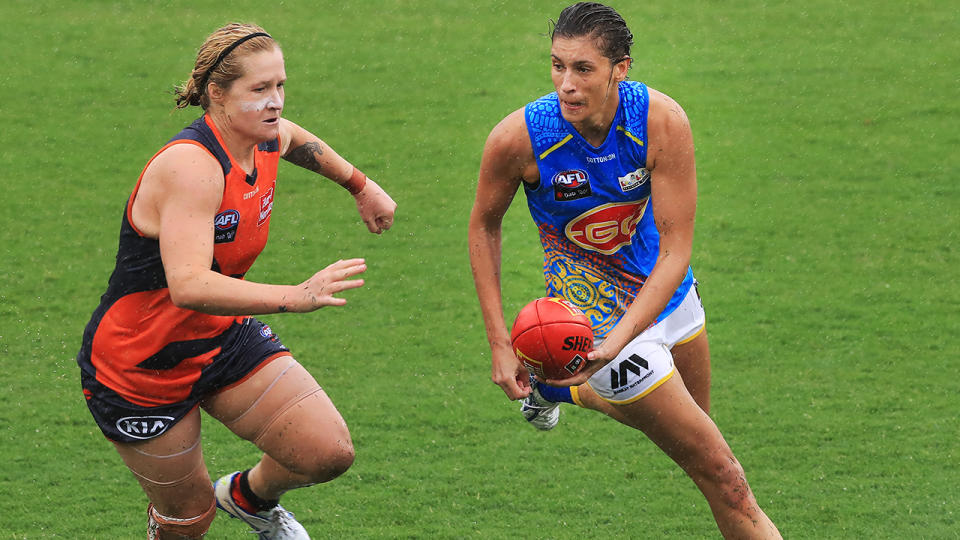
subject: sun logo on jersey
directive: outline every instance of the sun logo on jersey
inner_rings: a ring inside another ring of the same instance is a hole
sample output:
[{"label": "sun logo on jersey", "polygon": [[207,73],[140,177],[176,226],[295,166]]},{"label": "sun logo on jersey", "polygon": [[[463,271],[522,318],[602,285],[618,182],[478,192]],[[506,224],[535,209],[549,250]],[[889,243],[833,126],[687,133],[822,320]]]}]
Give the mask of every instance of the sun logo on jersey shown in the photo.
[{"label": "sun logo on jersey", "polygon": [[639,201],[624,203],[610,203],[593,208],[570,221],[565,227],[564,232],[567,238],[572,242],[583,249],[607,255],[613,254],[623,246],[630,244],[635,233],[637,224],[643,217],[648,198]]}]

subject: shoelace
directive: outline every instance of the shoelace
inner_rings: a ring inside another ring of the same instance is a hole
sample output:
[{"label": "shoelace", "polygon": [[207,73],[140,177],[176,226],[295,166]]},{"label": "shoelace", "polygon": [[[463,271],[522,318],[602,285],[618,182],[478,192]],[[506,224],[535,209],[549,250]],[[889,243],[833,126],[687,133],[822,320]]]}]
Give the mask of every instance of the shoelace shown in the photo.
[{"label": "shoelace", "polygon": [[279,508],[275,508],[272,513],[271,517],[272,533],[283,532],[292,532],[295,530],[293,525],[296,521],[292,512],[285,511]]}]

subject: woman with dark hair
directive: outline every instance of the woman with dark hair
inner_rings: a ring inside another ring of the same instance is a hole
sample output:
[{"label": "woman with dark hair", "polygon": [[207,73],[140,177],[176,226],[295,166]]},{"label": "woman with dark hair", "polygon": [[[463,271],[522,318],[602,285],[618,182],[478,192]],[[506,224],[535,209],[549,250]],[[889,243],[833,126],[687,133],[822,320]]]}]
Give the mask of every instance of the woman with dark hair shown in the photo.
[{"label": "woman with dark hair", "polygon": [[[506,116],[492,131],[485,144],[469,231],[471,265],[492,354],[492,379],[510,399],[523,400],[521,411],[528,422],[542,430],[551,429],[558,423],[560,403],[571,403],[603,413],[646,434],[688,474],[707,499],[722,535],[729,538],[779,538],[779,531],[759,507],[736,458],[709,415],[710,362],[704,313],[690,265],[696,206],[696,173],[691,129],[683,109],[667,95],[627,78],[633,36],[620,14],[606,5],[583,2],[564,8],[553,28],[550,54],[555,91]],[[547,296],[566,298],[590,316],[595,336],[595,349],[588,354],[586,368],[569,379],[541,381],[514,354],[503,314],[500,277],[502,219],[521,185],[543,246]]]},{"label": "woman with dark hair", "polygon": [[[336,261],[299,284],[277,285],[250,282],[243,278],[267,242],[280,157],[341,183],[353,196],[362,219],[371,232],[379,234],[391,227],[396,204],[381,188],[314,135],[282,117],[286,76],[283,55],[277,42],[258,25],[230,24],[211,33],[199,50],[191,76],[177,92],[177,107],[201,106],[205,113],[159,150],[147,163],[125,207],[116,264],[106,291],[85,330],[78,358],[84,394],[90,411],[148,497],[148,537],[152,539],[202,538],[219,508],[248,524],[262,539],[307,539],[306,530],[277,502],[285,491],[334,479],[349,468],[355,456],[349,431],[339,412],[311,374],[296,360],[269,327],[250,316],[254,314],[309,311],[347,303],[338,294],[364,285],[356,276],[367,269],[361,258]],[[202,457],[199,407],[263,451],[262,459],[248,470],[228,474],[212,484]]]}]

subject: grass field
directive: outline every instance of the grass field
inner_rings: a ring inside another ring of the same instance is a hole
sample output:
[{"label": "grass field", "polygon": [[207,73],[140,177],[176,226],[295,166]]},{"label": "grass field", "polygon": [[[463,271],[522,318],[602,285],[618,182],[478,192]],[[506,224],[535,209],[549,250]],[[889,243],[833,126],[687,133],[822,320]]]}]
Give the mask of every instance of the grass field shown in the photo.
[{"label": "grass field", "polygon": [[[0,224],[0,483],[0,538],[144,538],[146,498],[85,410],[74,359],[84,325],[104,288],[114,260],[122,204],[147,158],[199,112],[172,112],[171,87],[189,75],[196,49],[209,32],[231,20],[257,21],[283,44],[289,78],[285,116],[311,129],[387,188],[400,205],[395,228],[380,238],[365,232],[345,191],[289,164],[282,165],[271,242],[248,278],[295,284],[339,257],[366,256],[368,286],[348,294],[349,306],[309,314],[264,317],[328,391],[351,427],[358,457],[352,469],[331,484],[291,493],[284,500],[316,538],[718,538],[705,502],[690,481],[643,436],[587,411],[565,408],[561,426],[547,434],[533,431],[489,378],[489,356],[467,261],[466,226],[483,140],[497,120],[549,90],[547,23],[567,2],[445,1],[285,2],[71,2],[5,0],[0,7],[6,58],[0,71],[0,164],[5,202]],[[707,308],[714,363],[714,417],[743,464],[759,501],[787,538],[960,538],[960,337],[960,249],[960,104],[960,13],[948,2],[699,2],[616,2],[636,35],[632,76],[678,99],[691,119],[697,145],[700,198],[694,265]],[[543,292],[536,233],[520,199],[505,219],[504,288],[506,317]],[[255,449],[205,417],[204,450],[212,477],[248,466],[258,458]],[[207,538],[245,538],[244,526],[219,516]]]}]

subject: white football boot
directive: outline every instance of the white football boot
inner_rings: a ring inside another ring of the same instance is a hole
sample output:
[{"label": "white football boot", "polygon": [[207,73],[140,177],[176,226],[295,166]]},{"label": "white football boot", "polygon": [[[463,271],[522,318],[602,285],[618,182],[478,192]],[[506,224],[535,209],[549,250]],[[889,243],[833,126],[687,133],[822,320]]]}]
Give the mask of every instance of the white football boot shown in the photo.
[{"label": "white football boot", "polygon": [[539,386],[541,383],[531,376],[531,393],[521,402],[521,412],[525,419],[532,425],[539,430],[545,431],[554,428],[558,423],[560,412],[560,404],[546,400],[539,392]]},{"label": "white football boot", "polygon": [[231,494],[231,485],[233,477],[241,473],[235,472],[218,479],[214,485],[217,507],[224,511],[233,517],[241,520],[248,524],[258,536],[258,540],[309,540],[309,536],[303,526],[295,519],[293,514],[279,505],[267,510],[253,514],[246,511],[235,502]]}]

